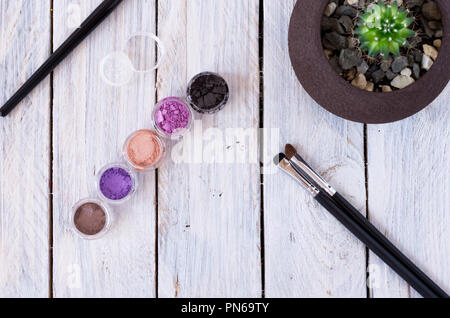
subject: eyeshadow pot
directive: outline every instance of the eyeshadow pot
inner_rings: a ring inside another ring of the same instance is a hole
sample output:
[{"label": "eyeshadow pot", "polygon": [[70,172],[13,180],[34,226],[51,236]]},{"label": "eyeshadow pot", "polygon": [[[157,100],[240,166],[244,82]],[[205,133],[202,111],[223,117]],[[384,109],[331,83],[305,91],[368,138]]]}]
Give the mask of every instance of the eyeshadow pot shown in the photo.
[{"label": "eyeshadow pot", "polygon": [[133,196],[136,191],[138,185],[137,182],[137,177],[133,170],[125,164],[118,163],[116,164],[111,164],[106,166],[99,172],[98,177],[97,186],[101,199],[112,205],[118,205],[126,202]]},{"label": "eyeshadow pot", "polygon": [[87,199],[77,202],[72,209],[72,214],[71,219],[72,227],[75,233],[82,238],[88,240],[92,240],[99,239],[108,232],[111,224],[111,215],[108,207],[102,202],[96,199]]},{"label": "eyeshadow pot", "polygon": [[191,107],[196,111],[202,114],[213,114],[218,112],[224,108],[228,101],[230,96],[229,87],[224,78],[217,74],[209,72],[205,72],[197,75],[192,79],[188,85],[187,92],[187,99]]},{"label": "eyeshadow pot", "polygon": [[158,133],[162,136],[169,139],[177,140],[187,134],[191,128],[193,120],[193,112],[187,103],[178,97],[168,97],[157,103],[152,114],[153,125]]},{"label": "eyeshadow pot", "polygon": [[128,137],[123,147],[123,155],[128,164],[132,166],[137,171],[143,172],[156,170],[159,167],[166,154],[166,147],[163,141],[154,130],[138,130]]}]

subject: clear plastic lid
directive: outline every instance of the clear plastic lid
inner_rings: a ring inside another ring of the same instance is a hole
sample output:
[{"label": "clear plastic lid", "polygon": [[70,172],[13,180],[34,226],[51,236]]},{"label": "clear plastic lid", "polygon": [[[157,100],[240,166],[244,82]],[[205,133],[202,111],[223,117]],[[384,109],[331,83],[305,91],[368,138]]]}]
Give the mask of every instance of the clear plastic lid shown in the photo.
[{"label": "clear plastic lid", "polygon": [[107,84],[111,86],[118,87],[123,86],[128,84],[136,74],[153,72],[158,68],[165,55],[165,49],[163,43],[155,34],[146,32],[138,32],[131,35],[124,44],[120,51],[114,51],[107,55],[100,61],[99,70],[101,79]]},{"label": "clear plastic lid", "polygon": [[165,49],[161,40],[153,33],[141,32],[137,32],[129,37],[125,44],[123,51],[125,52],[131,62],[133,71],[137,73],[143,73],[155,71],[160,65],[165,55]]}]

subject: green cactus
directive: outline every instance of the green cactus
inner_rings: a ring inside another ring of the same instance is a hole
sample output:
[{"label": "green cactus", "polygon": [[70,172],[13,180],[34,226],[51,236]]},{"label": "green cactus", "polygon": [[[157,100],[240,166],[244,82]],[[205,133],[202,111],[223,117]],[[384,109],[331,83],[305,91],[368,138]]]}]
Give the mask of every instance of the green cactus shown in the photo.
[{"label": "green cactus", "polygon": [[357,28],[354,33],[358,35],[360,42],[360,48],[364,51],[371,57],[376,58],[380,53],[386,60],[391,52],[395,56],[400,56],[400,48],[408,44],[407,39],[417,34],[408,27],[413,23],[414,19],[407,16],[410,11],[399,8],[396,0],[393,5],[386,5],[380,0],[378,3],[371,6],[359,17],[357,24]]}]

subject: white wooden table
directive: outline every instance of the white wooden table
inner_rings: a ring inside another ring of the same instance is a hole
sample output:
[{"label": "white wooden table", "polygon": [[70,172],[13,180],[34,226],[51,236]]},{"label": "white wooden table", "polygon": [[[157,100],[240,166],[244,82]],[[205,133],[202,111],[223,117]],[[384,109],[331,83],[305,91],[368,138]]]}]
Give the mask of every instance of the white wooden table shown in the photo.
[{"label": "white wooden table", "polygon": [[[408,120],[388,125],[366,126],[346,121],[329,114],[317,105],[300,86],[291,68],[287,50],[288,21],[296,0],[125,0],[109,18],[7,118],[0,121],[0,296],[25,297],[418,297],[417,293],[382,263],[292,181],[280,173],[261,176],[259,164],[217,163],[174,164],[170,159],[156,172],[142,178],[139,193],[128,205],[115,210],[119,217],[112,231],[102,240],[90,242],[80,240],[68,229],[71,205],[81,198],[95,194],[95,174],[103,165],[118,160],[123,141],[134,130],[150,126],[150,114],[156,100],[171,95],[182,96],[189,78],[201,71],[214,71],[223,74],[231,86],[232,100],[225,110],[216,115],[202,117],[203,130],[213,127],[223,131],[229,128],[279,128],[279,149],[268,149],[268,140],[263,140],[261,150],[271,156],[289,142],[299,147],[307,160],[322,173],[395,243],[446,290],[450,293],[450,133],[450,87],[426,110]],[[73,30],[72,18],[79,13],[83,19],[99,4],[101,0],[0,0],[0,102],[5,101]],[[168,55],[156,73],[137,76],[127,85],[119,88],[106,85],[100,78],[98,65],[103,57],[119,49],[130,34],[138,30],[156,33],[165,43]],[[223,145],[225,151],[240,151],[245,141],[237,140]],[[259,42],[260,31],[265,35]]]}]

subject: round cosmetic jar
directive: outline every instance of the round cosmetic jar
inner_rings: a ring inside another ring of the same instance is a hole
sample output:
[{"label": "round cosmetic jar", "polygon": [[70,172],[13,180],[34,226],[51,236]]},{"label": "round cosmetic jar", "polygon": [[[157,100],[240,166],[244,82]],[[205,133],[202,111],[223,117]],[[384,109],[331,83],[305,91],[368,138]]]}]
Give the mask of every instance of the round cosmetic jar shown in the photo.
[{"label": "round cosmetic jar", "polygon": [[95,240],[104,236],[110,229],[112,222],[112,217],[108,206],[100,200],[96,199],[85,199],[76,203],[72,208],[71,223],[72,230],[81,238],[87,240]]},{"label": "round cosmetic jar", "polygon": [[142,172],[153,171],[159,167],[163,160],[166,154],[166,147],[164,142],[156,132],[152,130],[138,130],[128,137],[123,147],[123,155],[127,163],[137,171]]},{"label": "round cosmetic jar", "polygon": [[135,173],[128,165],[120,163],[116,163],[105,166],[98,174],[97,187],[101,199],[106,202],[112,205],[119,205],[124,203],[131,199],[131,198],[136,192],[138,185],[137,177]]},{"label": "round cosmetic jar", "polygon": [[229,99],[229,87],[224,78],[217,74],[209,72],[205,72],[197,75],[192,79],[188,85],[187,92],[187,99],[191,107],[196,111],[202,114],[213,114],[218,112],[224,108]]},{"label": "round cosmetic jar", "polygon": [[156,131],[163,137],[174,140],[178,140],[189,132],[192,126],[194,115],[192,110],[187,103],[180,98],[176,97],[168,97],[157,103],[152,114],[152,120]]}]

